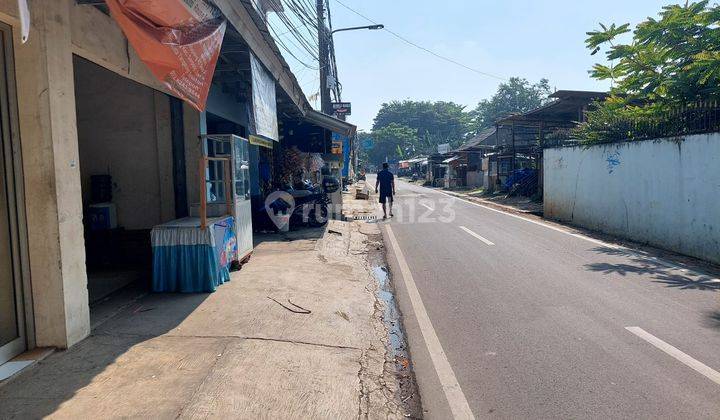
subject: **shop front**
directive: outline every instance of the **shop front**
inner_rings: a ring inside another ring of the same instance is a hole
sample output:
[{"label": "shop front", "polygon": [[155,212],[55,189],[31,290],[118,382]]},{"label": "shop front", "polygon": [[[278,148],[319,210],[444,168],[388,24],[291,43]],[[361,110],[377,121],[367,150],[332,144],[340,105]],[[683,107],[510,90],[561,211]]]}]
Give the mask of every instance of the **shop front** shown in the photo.
[{"label": "shop front", "polygon": [[17,136],[17,106],[15,98],[11,28],[3,23],[0,27],[0,87],[0,149],[0,365],[28,348],[28,336],[32,331],[32,319],[27,316],[30,308],[25,301],[29,277],[27,273],[27,246],[25,229],[24,200],[19,143]]},{"label": "shop front", "polygon": [[[237,8],[225,0],[214,2],[228,19],[207,98],[193,95],[194,84],[184,94],[177,90],[183,86],[161,78],[135,46],[103,1],[35,0],[30,5],[29,39],[23,44],[17,1],[0,1],[0,128],[2,152],[0,159],[0,364],[28,349],[39,347],[68,348],[88,336],[92,323],[91,304],[130,282],[149,282],[153,271],[152,228],[201,213],[200,203],[223,205],[236,215],[238,258],[253,245],[249,197],[259,190],[263,164],[272,159],[272,144],[250,144],[250,136],[260,136],[277,144],[279,137],[259,133],[254,112],[253,79],[250,69],[253,53],[271,86],[280,86],[277,97],[285,101],[284,107],[302,116],[309,105],[272,41],[261,30],[262,23],[251,9]],[[230,139],[231,151],[210,149],[219,138]],[[263,98],[273,104],[274,93]]]}]

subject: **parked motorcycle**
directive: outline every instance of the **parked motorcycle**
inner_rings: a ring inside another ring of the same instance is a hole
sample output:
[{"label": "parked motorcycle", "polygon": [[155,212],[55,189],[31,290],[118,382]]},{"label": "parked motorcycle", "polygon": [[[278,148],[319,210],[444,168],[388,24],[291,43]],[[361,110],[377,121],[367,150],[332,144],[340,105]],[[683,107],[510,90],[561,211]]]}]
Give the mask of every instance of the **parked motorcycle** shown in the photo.
[{"label": "parked motorcycle", "polygon": [[331,202],[324,188],[306,181],[303,185],[298,188],[285,188],[280,195],[271,202],[265,204],[261,207],[260,211],[269,215],[286,214],[291,211],[289,221],[289,228],[292,229],[300,226],[321,227],[325,225],[329,218],[329,213],[328,206]]},{"label": "parked motorcycle", "polygon": [[329,213],[328,206],[331,202],[325,188],[306,182],[306,190],[295,190],[289,191],[295,201],[295,207],[290,218],[290,227],[302,225],[306,225],[312,227],[320,227],[325,225],[329,218]]}]

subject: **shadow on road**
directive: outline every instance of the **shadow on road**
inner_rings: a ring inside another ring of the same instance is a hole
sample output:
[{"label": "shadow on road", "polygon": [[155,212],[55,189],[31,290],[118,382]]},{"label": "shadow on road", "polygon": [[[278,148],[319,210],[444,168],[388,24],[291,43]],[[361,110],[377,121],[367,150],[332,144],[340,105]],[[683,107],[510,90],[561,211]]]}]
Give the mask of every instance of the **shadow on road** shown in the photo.
[{"label": "shadow on road", "polygon": [[[662,264],[650,254],[640,251],[629,252],[625,250],[605,247],[597,247],[592,250],[600,254],[625,257],[631,262],[613,263],[609,262],[585,264],[587,270],[606,274],[616,274],[621,276],[634,275],[647,275],[653,278],[653,282],[672,288],[683,290],[716,291],[720,290],[720,282],[709,275],[688,273],[674,268],[670,268]],[[720,324],[720,317],[718,323]]]},{"label": "shadow on road", "polygon": [[720,311],[715,310],[717,311],[709,311],[705,313],[705,326],[709,328],[712,328],[720,330]]}]

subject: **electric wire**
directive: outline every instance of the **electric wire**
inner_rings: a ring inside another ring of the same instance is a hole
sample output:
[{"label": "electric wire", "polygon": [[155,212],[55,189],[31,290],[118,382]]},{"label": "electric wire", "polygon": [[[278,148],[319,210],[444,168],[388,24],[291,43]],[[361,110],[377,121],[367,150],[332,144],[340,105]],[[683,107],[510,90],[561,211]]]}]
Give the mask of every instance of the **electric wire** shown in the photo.
[{"label": "electric wire", "polygon": [[[437,58],[461,67],[478,74],[481,75],[492,78],[505,81],[507,78],[479,70],[469,66],[450,58],[437,53],[410,40],[384,26],[383,30],[389,33],[393,36],[409,45],[426,52],[436,57]],[[339,5],[371,23],[377,25],[378,23],[374,20],[361,13],[340,1],[341,0],[335,0]]]}]

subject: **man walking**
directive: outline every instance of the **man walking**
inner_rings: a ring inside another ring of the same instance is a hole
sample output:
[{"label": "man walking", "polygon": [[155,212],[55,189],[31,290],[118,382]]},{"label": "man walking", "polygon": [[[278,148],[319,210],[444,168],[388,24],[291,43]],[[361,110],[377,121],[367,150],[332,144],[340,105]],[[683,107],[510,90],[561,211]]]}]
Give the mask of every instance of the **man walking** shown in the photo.
[{"label": "man walking", "polygon": [[388,170],[388,163],[383,163],[383,168],[377,175],[376,183],[375,187],[376,191],[379,191],[379,201],[382,205],[383,213],[383,219],[387,219],[386,202],[389,202],[390,217],[393,217],[392,207],[393,203],[393,197],[395,193],[394,175]]}]

